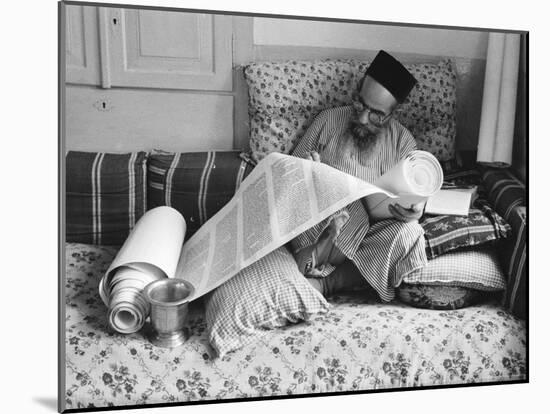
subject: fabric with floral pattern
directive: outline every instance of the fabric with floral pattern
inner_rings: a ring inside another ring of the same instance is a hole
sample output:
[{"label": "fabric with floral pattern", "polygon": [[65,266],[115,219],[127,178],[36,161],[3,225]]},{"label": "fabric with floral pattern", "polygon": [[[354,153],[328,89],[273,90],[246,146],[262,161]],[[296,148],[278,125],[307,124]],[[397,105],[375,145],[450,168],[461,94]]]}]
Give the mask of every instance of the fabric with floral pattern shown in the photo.
[{"label": "fabric with floral pattern", "polygon": [[[281,62],[262,62],[252,63],[244,67],[244,74],[249,88],[250,145],[253,158],[258,161],[271,152],[289,153],[307,129],[316,115],[324,109],[350,104],[352,94],[369,65],[369,61],[342,60],[298,61],[294,60]],[[414,136],[420,149],[431,152],[441,161],[449,161],[455,158],[456,116],[456,76],[451,59],[446,59],[436,63],[422,63],[405,65],[419,82],[404,103],[398,107],[395,116]]]},{"label": "fabric with floral pattern", "polygon": [[432,285],[412,284],[402,283],[397,290],[397,296],[403,302],[412,306],[429,309],[446,310],[458,309],[473,305],[481,296],[481,292],[477,290],[459,286],[437,285]]},{"label": "fabric with floral pattern", "polygon": [[188,322],[189,340],[180,347],[171,350],[156,347],[149,342],[143,332],[127,335],[118,334],[108,329],[105,307],[98,295],[98,282],[116,254],[116,249],[82,244],[66,244],[65,303],[65,409],[73,409],[249,398],[424,386],[526,380],[526,344],[525,323],[507,313],[494,302],[458,310],[438,311],[413,308],[397,302],[382,304],[364,295],[331,297],[331,310],[306,322],[266,332],[258,341],[220,358],[215,358],[207,339],[204,311],[200,303],[191,303]]}]

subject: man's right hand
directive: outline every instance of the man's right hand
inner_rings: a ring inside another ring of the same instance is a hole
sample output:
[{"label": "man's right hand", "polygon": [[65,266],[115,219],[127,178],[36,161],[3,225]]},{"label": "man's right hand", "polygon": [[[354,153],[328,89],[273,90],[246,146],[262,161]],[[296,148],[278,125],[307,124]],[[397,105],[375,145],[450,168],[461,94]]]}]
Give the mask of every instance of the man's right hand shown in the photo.
[{"label": "man's right hand", "polygon": [[319,153],[315,151],[312,151],[308,154],[307,159],[309,160],[317,162],[321,162]]},{"label": "man's right hand", "polygon": [[393,216],[396,219],[403,222],[417,221],[421,218],[423,214],[424,206],[425,202],[420,202],[411,206],[410,208],[406,208],[397,203],[388,205],[388,207],[390,212]]}]

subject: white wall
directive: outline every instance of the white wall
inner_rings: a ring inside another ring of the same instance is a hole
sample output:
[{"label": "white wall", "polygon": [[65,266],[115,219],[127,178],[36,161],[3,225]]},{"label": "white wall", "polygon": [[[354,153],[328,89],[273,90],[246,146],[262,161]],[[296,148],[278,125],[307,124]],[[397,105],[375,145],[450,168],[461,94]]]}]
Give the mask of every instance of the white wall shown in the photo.
[{"label": "white wall", "polygon": [[369,50],[385,49],[398,53],[413,53],[427,55],[434,55],[485,59],[487,47],[488,32],[409,27],[403,27],[387,25],[356,23],[324,22],[301,20],[262,18],[254,18],[254,45],[273,46],[277,45],[342,48]]}]

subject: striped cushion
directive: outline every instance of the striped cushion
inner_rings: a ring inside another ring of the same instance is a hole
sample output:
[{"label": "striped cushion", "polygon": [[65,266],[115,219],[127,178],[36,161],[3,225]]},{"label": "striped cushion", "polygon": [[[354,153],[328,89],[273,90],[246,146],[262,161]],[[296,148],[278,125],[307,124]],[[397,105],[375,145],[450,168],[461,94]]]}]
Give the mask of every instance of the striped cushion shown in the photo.
[{"label": "striped cushion", "polygon": [[66,241],[73,242],[107,245],[121,245],[136,222],[143,214],[146,208],[146,168],[147,154],[143,152],[121,154],[69,151],[66,157]]},{"label": "striped cushion", "polygon": [[441,215],[433,217],[424,217],[420,223],[425,232],[424,236],[426,240],[426,252],[428,259],[432,259],[447,252],[476,245],[494,244],[498,240],[506,238],[511,234],[511,228],[485,201],[479,200],[475,203],[476,208],[470,209],[468,217],[458,216]]},{"label": "striped cushion", "polygon": [[470,169],[465,169],[457,165],[455,161],[450,161],[448,162],[440,162],[445,174],[444,177],[444,182],[448,184],[460,186],[477,185],[481,184],[482,180],[481,174],[479,170],[474,168]]},{"label": "striped cushion", "polygon": [[322,294],[315,290],[299,271],[293,256],[286,247],[282,246],[246,268],[206,297],[206,317],[209,340],[220,357],[257,339],[269,330],[308,319],[314,314],[327,312],[329,305]]},{"label": "striped cushion", "polygon": [[404,283],[414,284],[459,286],[486,291],[504,290],[506,286],[506,282],[498,261],[498,257],[494,251],[486,249],[473,249],[467,250],[450,252],[429,261],[425,267],[410,273],[403,278]]},{"label": "striped cushion", "polygon": [[525,319],[527,314],[527,272],[526,268],[527,252],[526,238],[527,228],[526,197],[526,186],[508,169],[485,168],[483,172],[483,179],[488,192],[488,196],[495,208],[512,227],[512,236],[506,242],[504,247],[500,251],[500,256],[507,279],[507,287],[503,305],[516,316]]},{"label": "striped cushion", "polygon": [[483,180],[488,192],[489,199],[495,209],[504,219],[508,221],[510,215],[515,207],[521,206],[526,204],[526,192],[525,185],[518,179],[507,169],[500,169],[486,168],[482,174]]},{"label": "striped cushion", "polygon": [[527,266],[526,262],[527,258],[527,220],[526,207],[522,206],[514,208],[510,215],[509,220],[514,232],[514,237],[509,240],[501,251],[501,258],[504,270],[507,276],[507,287],[504,302],[504,306],[515,315],[526,320],[527,312]]},{"label": "striped cushion", "polygon": [[239,156],[240,151],[221,151],[178,153],[155,151],[150,154],[148,165],[148,208],[166,205],[177,209],[185,218],[187,225],[186,239],[194,234],[198,228],[221,209],[232,197],[242,181],[254,167]]}]

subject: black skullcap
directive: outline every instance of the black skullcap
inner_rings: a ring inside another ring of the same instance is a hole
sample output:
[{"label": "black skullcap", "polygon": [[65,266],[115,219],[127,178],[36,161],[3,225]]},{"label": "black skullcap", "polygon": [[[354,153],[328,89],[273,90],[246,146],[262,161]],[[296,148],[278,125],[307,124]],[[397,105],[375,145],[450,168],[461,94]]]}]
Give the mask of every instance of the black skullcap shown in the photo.
[{"label": "black skullcap", "polygon": [[398,61],[384,50],[380,50],[365,73],[378,82],[390,92],[396,99],[400,103],[404,101],[417,82],[413,75]]}]

